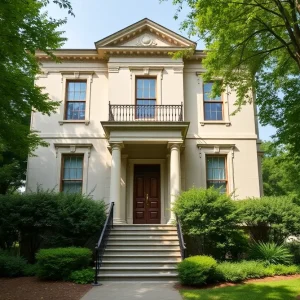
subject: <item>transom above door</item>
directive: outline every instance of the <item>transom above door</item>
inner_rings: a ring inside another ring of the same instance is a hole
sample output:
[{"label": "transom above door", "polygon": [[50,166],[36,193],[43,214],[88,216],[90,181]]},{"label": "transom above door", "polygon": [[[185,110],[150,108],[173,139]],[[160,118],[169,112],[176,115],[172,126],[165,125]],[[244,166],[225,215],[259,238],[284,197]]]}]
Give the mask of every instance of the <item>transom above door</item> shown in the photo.
[{"label": "transom above door", "polygon": [[160,194],[160,165],[134,165],[134,188],[133,211],[133,224],[160,224],[161,215]]}]

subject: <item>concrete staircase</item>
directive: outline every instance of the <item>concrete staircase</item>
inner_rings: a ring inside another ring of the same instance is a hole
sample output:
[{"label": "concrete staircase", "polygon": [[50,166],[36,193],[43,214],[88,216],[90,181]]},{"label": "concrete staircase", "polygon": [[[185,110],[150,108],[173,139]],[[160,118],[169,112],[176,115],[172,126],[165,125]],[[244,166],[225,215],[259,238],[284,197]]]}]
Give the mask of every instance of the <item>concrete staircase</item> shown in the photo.
[{"label": "concrete staircase", "polygon": [[176,265],[181,259],[179,242],[176,227],[172,225],[114,225],[109,237],[103,257],[101,266],[98,275],[100,282],[105,280],[116,281],[147,281],[177,281]]}]

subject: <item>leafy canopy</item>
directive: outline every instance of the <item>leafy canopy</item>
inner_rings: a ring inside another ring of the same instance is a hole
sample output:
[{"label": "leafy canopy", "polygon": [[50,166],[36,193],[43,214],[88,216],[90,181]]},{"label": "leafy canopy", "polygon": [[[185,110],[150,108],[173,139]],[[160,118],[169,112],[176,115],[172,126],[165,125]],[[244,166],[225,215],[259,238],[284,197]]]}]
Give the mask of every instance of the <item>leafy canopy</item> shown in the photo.
[{"label": "leafy canopy", "polygon": [[272,142],[264,142],[261,146],[261,148],[264,152],[264,156],[262,160],[262,171],[264,190],[264,194],[267,196],[278,196],[289,195],[300,199],[300,166],[299,162],[295,160],[288,147],[282,145],[278,146]]},{"label": "leafy canopy", "polygon": [[[41,140],[36,132],[30,129],[30,117],[32,110],[41,112],[43,114],[49,114],[55,111],[60,103],[54,101],[50,101],[49,96],[42,88],[35,85],[34,80],[40,72],[40,66],[35,57],[35,51],[38,49],[47,53],[55,59],[50,49],[55,49],[61,47],[66,39],[62,37],[62,32],[58,30],[59,26],[65,23],[67,19],[57,20],[48,16],[44,9],[51,0],[1,0],[0,5],[0,103],[1,108],[0,113],[0,195],[17,188],[21,185],[26,169],[26,158],[39,145],[48,145]],[[69,14],[73,15],[71,4],[68,0],[52,0],[62,8],[67,10]]]},{"label": "leafy canopy", "polygon": [[182,29],[187,30],[190,35],[196,35],[205,42],[207,49],[207,56],[203,62],[207,70],[204,79],[209,80],[216,78],[222,78],[223,82],[218,82],[214,85],[213,93],[220,93],[226,84],[237,91],[237,108],[241,110],[241,106],[253,100],[251,89],[256,88],[257,102],[260,107],[260,118],[262,125],[271,124],[277,128],[276,137],[281,143],[291,144],[291,151],[300,154],[300,92],[298,87],[300,78],[300,0],[173,0],[173,4],[178,6],[177,16],[186,3],[190,7],[190,12],[182,25]]}]

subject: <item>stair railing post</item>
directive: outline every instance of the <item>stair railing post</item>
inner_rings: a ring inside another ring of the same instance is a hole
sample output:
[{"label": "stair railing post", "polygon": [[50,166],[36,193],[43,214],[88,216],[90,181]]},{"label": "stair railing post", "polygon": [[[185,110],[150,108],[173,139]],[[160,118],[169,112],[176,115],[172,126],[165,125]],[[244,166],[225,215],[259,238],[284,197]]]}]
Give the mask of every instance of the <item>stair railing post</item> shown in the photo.
[{"label": "stair railing post", "polygon": [[95,251],[95,273],[93,286],[98,286],[100,285],[98,281],[98,274],[99,260],[98,262],[99,258],[99,251],[98,244],[96,244]]},{"label": "stair railing post", "polygon": [[113,215],[114,209],[114,202],[112,202],[112,230],[113,228],[113,223],[114,213]]}]

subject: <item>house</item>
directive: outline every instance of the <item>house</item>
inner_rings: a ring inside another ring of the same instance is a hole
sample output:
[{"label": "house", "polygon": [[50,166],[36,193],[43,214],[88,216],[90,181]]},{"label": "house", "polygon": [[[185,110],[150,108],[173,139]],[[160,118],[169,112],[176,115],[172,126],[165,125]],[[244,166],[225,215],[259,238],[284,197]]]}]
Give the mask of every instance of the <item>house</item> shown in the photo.
[{"label": "house", "polygon": [[[31,129],[39,131],[40,136],[50,145],[36,149],[36,156],[28,159],[27,190],[36,190],[38,185],[45,189],[91,194],[94,199],[103,199],[108,203],[114,201],[114,222],[122,224],[170,224],[174,218],[171,208],[177,194],[192,187],[219,187],[223,193],[233,194],[233,198],[260,197],[262,193],[258,128],[255,104],[246,104],[238,114],[232,115],[236,98],[235,91],[228,89],[218,97],[211,98],[212,83],[204,83],[200,75],[205,71],[201,63],[205,53],[196,49],[196,43],[148,19],[144,19],[96,42],[94,49],[61,49],[54,52],[61,61],[58,65],[45,53],[37,52],[36,56],[42,64],[43,73],[36,79],[36,84],[45,88],[51,99],[62,102],[55,115],[46,116],[36,112],[32,112]],[[193,53],[187,58],[173,59],[169,53],[191,49]]]}]

